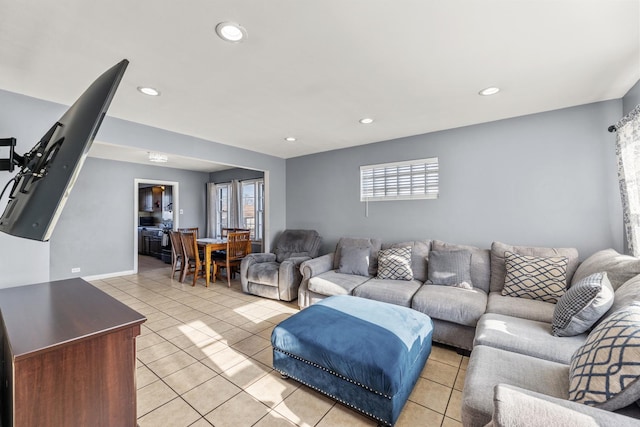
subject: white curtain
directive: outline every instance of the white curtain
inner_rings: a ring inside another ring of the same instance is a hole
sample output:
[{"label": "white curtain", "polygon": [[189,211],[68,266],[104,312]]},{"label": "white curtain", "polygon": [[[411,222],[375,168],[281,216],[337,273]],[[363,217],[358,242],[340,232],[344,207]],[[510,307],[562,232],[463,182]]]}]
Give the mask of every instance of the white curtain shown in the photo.
[{"label": "white curtain", "polygon": [[206,236],[210,238],[216,237],[217,219],[217,212],[219,205],[217,198],[217,194],[216,183],[210,182],[206,184],[207,206],[206,229]]},{"label": "white curtain", "polygon": [[635,256],[640,256],[640,104],[635,109],[621,120],[614,126],[617,132],[616,152],[618,165],[618,174],[622,203],[624,228],[628,254]]},{"label": "white curtain", "polygon": [[[227,202],[228,206],[228,210],[227,214],[228,222],[224,227],[233,228],[244,228],[241,194],[242,183],[238,180],[234,180],[229,184],[228,191],[228,198]],[[217,237],[217,222],[219,215],[220,204],[218,198],[218,190],[216,182],[207,183],[206,191],[207,205],[206,225],[207,237]]]},{"label": "white curtain", "polygon": [[241,187],[241,182],[238,180],[233,180],[230,187],[229,206],[229,228],[244,228],[242,212]]}]

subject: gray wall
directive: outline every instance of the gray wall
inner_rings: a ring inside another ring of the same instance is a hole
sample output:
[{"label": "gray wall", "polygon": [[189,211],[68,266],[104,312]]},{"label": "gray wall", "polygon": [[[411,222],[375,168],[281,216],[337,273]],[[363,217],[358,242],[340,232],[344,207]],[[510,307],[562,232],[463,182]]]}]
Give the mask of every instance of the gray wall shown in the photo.
[{"label": "gray wall", "polygon": [[[511,244],[578,247],[582,259],[597,250],[610,247],[622,251],[622,230],[620,201],[617,184],[614,138],[606,129],[622,115],[621,99],[467,127],[294,158],[287,160],[287,228],[316,228],[324,238],[323,252],[332,251],[340,236],[370,236],[393,242],[409,239],[435,239],[487,247],[495,240]],[[369,202],[369,215],[365,217],[365,204],[359,201],[359,166],[438,156],[440,167],[440,197],[436,200]]]},{"label": "gray wall", "polygon": [[[137,236],[134,226],[134,201],[137,197],[137,189],[134,185],[134,179],[173,181],[178,182],[179,192],[179,209],[183,210],[183,214],[179,216],[179,227],[198,227],[205,230],[205,186],[208,179],[208,173],[186,171],[182,170],[92,158],[88,158],[73,189],[50,241],[50,267],[51,281],[74,276],[90,276],[130,271],[134,269],[134,240]],[[80,273],[70,273],[73,267],[80,267]]]},{"label": "gray wall", "polygon": [[640,105],[640,81],[638,81],[627,93],[623,98],[623,115],[625,115],[632,111],[636,106]]},{"label": "gray wall", "polygon": [[[133,230],[128,224],[126,229],[114,229],[102,212],[103,207],[118,209],[112,201],[117,202],[122,190],[133,204],[133,181],[127,183],[125,188],[104,186],[108,182],[97,175],[110,172],[108,166],[106,171],[83,171],[71,195],[80,190],[81,195],[70,199],[59,221],[66,228],[64,233],[56,229],[50,243],[33,242],[19,239],[0,233],[0,287],[20,285],[73,276],[70,272],[71,267],[81,267],[81,275],[110,274],[129,269],[132,256],[122,254],[133,253],[129,246],[133,240]],[[202,159],[237,167],[264,171],[268,197],[265,241],[269,244],[277,233],[286,228],[286,163],[283,159],[233,147],[222,144],[114,118],[106,117],[97,136],[97,140],[113,144]],[[18,153],[22,154],[29,150],[34,144],[66,110],[66,106],[0,90],[0,136],[5,137],[14,136],[18,138]],[[108,232],[119,236],[118,243],[105,249],[115,261],[101,259],[97,261],[90,260],[75,252],[64,253],[74,247],[93,252],[92,246],[98,244],[90,233],[86,237],[73,231],[75,227],[72,223],[86,217],[97,217],[105,219],[104,227],[111,227]],[[82,183],[83,178],[101,187],[103,194],[99,197]],[[3,185],[12,176],[7,172],[0,172],[0,181]],[[6,199],[0,200],[0,210],[4,210]],[[192,221],[204,224],[204,209],[201,219]],[[89,194],[87,201],[80,200],[83,194]],[[96,165],[100,163],[88,161],[86,165]],[[100,268],[96,263],[108,263]],[[151,175],[138,177],[152,179]],[[133,224],[133,206],[130,215]],[[205,192],[203,187],[200,194],[204,197]]]}]

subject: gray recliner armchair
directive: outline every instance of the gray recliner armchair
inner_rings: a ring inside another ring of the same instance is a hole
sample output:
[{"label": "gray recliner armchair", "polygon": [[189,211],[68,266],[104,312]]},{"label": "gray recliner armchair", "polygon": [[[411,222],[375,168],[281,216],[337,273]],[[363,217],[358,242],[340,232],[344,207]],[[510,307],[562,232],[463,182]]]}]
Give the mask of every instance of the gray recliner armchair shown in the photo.
[{"label": "gray recliner armchair", "polygon": [[299,269],[301,263],[305,261],[318,256],[322,239],[315,230],[285,230],[278,238],[274,246],[273,253],[253,253],[248,255],[242,260],[240,269],[242,289],[245,293],[278,300],[291,301],[297,298],[302,276]]}]

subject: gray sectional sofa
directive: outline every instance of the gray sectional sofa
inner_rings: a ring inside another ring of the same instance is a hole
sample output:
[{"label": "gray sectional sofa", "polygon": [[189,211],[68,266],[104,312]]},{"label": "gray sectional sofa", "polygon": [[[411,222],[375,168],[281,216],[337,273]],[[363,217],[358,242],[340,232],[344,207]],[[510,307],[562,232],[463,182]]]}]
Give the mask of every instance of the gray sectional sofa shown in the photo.
[{"label": "gray sectional sofa", "polygon": [[[430,316],[434,323],[434,341],[453,346],[465,350],[471,350],[477,322],[485,312],[488,300],[490,279],[490,251],[469,246],[450,244],[436,240],[418,240],[383,245],[380,239],[356,238],[340,238],[334,252],[303,262],[300,267],[302,279],[298,292],[298,303],[301,309],[332,295],[352,295],[386,302],[413,308]],[[428,257],[431,250],[450,251],[463,249],[471,252],[470,279],[473,286],[471,290],[450,286],[423,286],[428,279]],[[377,278],[378,264],[378,251],[389,248],[411,247],[411,268],[413,272],[413,280],[393,280]],[[354,274],[347,268],[340,269],[343,247],[369,248],[369,263],[367,275]]]},{"label": "gray sectional sofa", "polygon": [[[577,250],[512,246],[494,242],[490,250],[426,240],[384,244],[378,239],[341,238],[336,247],[336,251],[301,264],[302,280],[298,297],[300,307],[304,308],[330,295],[348,294],[410,307],[429,315],[434,323],[433,341],[471,351],[463,395],[462,414],[464,426],[517,425],[528,409],[535,414],[541,425],[566,425],[558,420],[574,419],[577,425],[640,425],[640,406],[633,403],[640,398],[640,259],[619,254],[611,249],[598,252],[580,263]],[[586,406],[576,395],[576,385],[590,387],[603,381],[601,373],[586,371],[584,360],[599,350],[595,344],[609,343],[602,336],[622,314],[639,322],[626,328],[632,335],[626,342],[639,342],[625,349],[624,356],[638,362],[637,375],[625,375],[623,391],[607,390],[604,403],[596,401],[603,396],[597,396]],[[573,309],[575,304],[560,296],[545,300],[516,297],[513,278],[517,268],[540,259],[551,260],[552,266],[535,264],[537,271],[521,271],[522,275],[543,273],[553,276],[558,265],[563,270],[564,288],[579,290],[593,282],[600,283],[598,297],[586,302],[579,298],[581,304],[588,304],[568,318],[557,307]],[[470,253],[468,276],[472,287],[434,285],[429,280],[435,274],[429,270],[434,255],[447,251]],[[412,280],[378,279],[378,254],[381,249],[411,247]],[[368,249],[368,268],[365,272],[349,258],[355,246],[361,255],[364,247]],[[567,323],[566,329],[555,331],[560,337],[551,333],[559,318]],[[580,319],[585,314],[598,319]]]}]

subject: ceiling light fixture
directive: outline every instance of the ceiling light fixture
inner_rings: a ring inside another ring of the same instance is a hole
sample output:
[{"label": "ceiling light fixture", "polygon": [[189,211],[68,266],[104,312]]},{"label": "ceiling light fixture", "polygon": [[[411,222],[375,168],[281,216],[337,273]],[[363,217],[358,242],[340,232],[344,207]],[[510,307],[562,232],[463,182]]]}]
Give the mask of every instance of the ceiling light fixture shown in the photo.
[{"label": "ceiling light fixture", "polygon": [[486,96],[488,96],[496,94],[500,91],[500,88],[496,87],[488,87],[484,89],[483,88],[480,92],[479,90],[479,95]]},{"label": "ceiling light fixture", "polygon": [[146,95],[153,96],[159,96],[160,94],[160,92],[156,89],[152,87],[144,87],[140,86],[136,88],[140,92]]},{"label": "ceiling light fixture", "polygon": [[285,141],[290,142],[295,142],[297,139],[294,137],[287,137],[286,136]]},{"label": "ceiling light fixture", "polygon": [[373,123],[374,120],[371,118],[363,118],[359,120],[359,123],[364,124],[369,124]]},{"label": "ceiling light fixture", "polygon": [[216,32],[220,38],[226,41],[233,42],[239,42],[247,37],[247,33],[245,29],[237,23],[231,22],[222,22],[216,25]]},{"label": "ceiling light fixture", "polygon": [[149,161],[159,163],[166,163],[168,160],[168,156],[165,154],[154,152],[149,152]]}]

